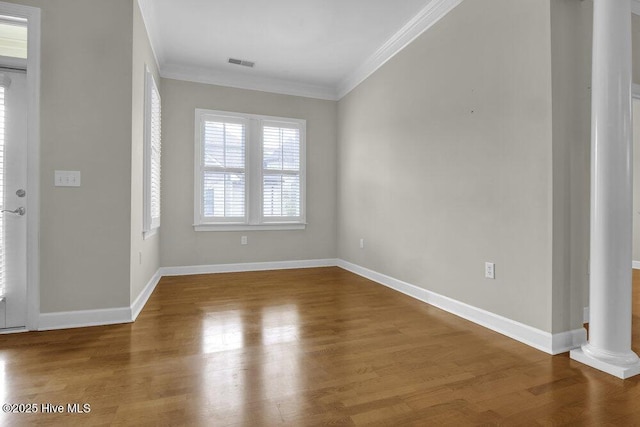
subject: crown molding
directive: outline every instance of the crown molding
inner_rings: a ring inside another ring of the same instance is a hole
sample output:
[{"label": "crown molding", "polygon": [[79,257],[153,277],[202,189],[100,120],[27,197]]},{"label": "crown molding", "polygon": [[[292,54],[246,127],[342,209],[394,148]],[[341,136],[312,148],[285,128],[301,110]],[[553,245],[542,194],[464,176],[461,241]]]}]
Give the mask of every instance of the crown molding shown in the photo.
[{"label": "crown molding", "polygon": [[320,99],[338,101],[337,93],[332,87],[302,83],[281,79],[270,78],[258,76],[249,76],[245,74],[235,73],[224,70],[195,67],[173,64],[165,64],[160,66],[160,74],[163,78],[167,78],[236,88],[260,91],[288,95]]},{"label": "crown molding", "polygon": [[159,41],[157,21],[153,12],[152,0],[137,0],[137,3],[143,18],[143,24],[145,27],[153,55],[156,61],[158,68],[165,62],[165,53],[162,45]]},{"label": "crown molding", "polygon": [[353,72],[341,81],[337,89],[338,94],[338,98],[342,98],[361,83],[389,60],[437,22],[464,0],[432,0],[416,15]]},{"label": "crown molding", "polygon": [[[290,80],[256,76],[251,76],[219,69],[213,69],[166,63],[166,58],[158,32],[157,21],[153,13],[152,0],[137,0],[139,5],[156,60],[162,77],[187,81],[297,96],[336,101],[342,98],[372,74],[379,68],[463,1],[464,0],[432,0],[416,15],[367,59],[351,73],[334,87],[310,84]],[[640,0],[632,0],[633,11],[640,10]]]}]

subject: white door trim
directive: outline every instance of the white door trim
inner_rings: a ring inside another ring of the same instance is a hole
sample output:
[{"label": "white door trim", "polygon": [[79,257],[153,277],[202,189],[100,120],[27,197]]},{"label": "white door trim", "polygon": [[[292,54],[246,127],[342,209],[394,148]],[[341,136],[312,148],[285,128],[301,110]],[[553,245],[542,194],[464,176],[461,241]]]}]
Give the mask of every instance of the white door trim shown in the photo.
[{"label": "white door trim", "polygon": [[26,202],[27,216],[27,322],[26,329],[31,330],[37,330],[40,311],[40,253],[39,249],[40,209],[40,79],[41,75],[40,66],[41,44],[41,10],[38,8],[10,3],[0,2],[0,14],[27,19],[28,37],[27,82],[27,121],[28,125],[27,150],[27,198]]}]

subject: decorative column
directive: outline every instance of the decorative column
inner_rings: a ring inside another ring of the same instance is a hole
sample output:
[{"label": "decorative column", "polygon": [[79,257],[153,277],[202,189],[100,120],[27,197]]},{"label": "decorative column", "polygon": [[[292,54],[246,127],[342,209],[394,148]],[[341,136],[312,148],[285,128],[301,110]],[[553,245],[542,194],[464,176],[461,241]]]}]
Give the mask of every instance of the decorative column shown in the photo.
[{"label": "decorative column", "polygon": [[589,340],[582,348],[571,351],[571,358],[620,378],[627,378],[640,373],[640,358],[631,350],[632,296],[632,188],[633,170],[632,166],[631,47],[631,0],[594,0],[594,11],[592,81],[591,188],[590,285],[590,307]]}]

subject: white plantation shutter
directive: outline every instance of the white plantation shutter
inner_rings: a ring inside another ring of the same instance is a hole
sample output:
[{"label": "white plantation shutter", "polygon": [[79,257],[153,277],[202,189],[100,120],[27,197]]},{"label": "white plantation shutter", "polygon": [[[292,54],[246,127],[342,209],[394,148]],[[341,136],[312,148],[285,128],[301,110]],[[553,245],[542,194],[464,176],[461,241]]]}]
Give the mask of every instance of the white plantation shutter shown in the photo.
[{"label": "white plantation shutter", "polygon": [[151,197],[150,201],[151,205],[151,212],[152,228],[160,226],[160,201],[161,167],[161,103],[159,94],[157,89],[154,84],[152,92],[151,109],[152,107],[151,120]]},{"label": "white plantation shutter", "polygon": [[263,201],[263,217],[268,220],[276,218],[290,220],[298,219],[301,215],[301,164],[300,160],[301,152],[301,129],[295,124],[271,122],[265,121],[262,126],[263,134],[263,181],[262,185]]},{"label": "white plantation shutter", "polygon": [[[4,179],[5,171],[4,169],[5,161],[5,89],[9,81],[7,77],[3,78],[0,74],[0,210],[5,209]],[[6,249],[5,228],[4,215],[0,214],[0,297],[4,296],[6,291],[6,274],[5,255]]]},{"label": "white plantation shutter", "polygon": [[147,233],[160,227],[161,208],[161,99],[154,78],[150,71],[146,68],[145,79],[145,124],[144,147],[144,208],[143,231]]},{"label": "white plantation shutter", "polygon": [[246,175],[245,164],[247,123],[243,118],[207,116],[202,123],[202,158],[200,167],[201,171],[202,188],[201,199],[201,216],[204,221],[241,222],[246,219]]}]

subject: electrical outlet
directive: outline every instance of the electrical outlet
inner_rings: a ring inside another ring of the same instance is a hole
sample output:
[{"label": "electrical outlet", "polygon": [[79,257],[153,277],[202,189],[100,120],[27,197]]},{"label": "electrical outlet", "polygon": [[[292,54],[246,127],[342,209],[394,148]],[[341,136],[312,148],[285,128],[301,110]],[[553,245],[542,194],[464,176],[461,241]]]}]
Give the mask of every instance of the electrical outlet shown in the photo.
[{"label": "electrical outlet", "polygon": [[247,245],[248,243],[248,237],[246,236],[241,236],[241,245]]},{"label": "electrical outlet", "polygon": [[360,238],[360,240],[359,245],[360,249],[364,249],[364,238]]},{"label": "electrical outlet", "polygon": [[485,278],[491,279],[495,279],[495,264],[490,262],[485,262]]}]

